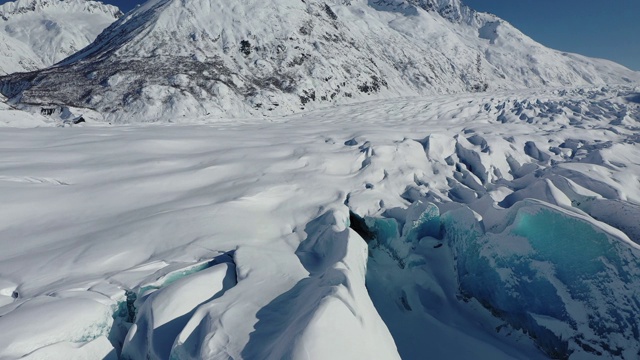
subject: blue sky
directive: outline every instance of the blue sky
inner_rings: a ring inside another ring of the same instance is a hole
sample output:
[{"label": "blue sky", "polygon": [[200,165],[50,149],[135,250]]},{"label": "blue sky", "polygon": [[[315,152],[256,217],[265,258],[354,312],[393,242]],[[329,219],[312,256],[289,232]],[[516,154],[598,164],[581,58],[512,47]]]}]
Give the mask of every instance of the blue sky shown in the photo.
[{"label": "blue sky", "polygon": [[463,0],[464,3],[477,10],[493,13],[508,21],[533,39],[549,47],[564,51],[613,60],[635,70],[640,70],[640,0]]},{"label": "blue sky", "polygon": [[[640,72],[640,0],[463,0],[464,3],[477,10],[493,13],[508,21],[538,42],[555,49],[583,54],[589,56],[610,59]],[[119,6],[123,11],[128,11],[145,0],[107,0],[103,2]],[[0,0],[0,4],[7,1]]]}]

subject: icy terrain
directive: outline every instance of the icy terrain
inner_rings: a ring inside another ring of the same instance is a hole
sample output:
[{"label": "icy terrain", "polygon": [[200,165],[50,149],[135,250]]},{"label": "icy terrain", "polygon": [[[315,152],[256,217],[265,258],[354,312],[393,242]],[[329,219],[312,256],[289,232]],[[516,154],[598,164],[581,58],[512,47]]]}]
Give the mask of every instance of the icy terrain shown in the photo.
[{"label": "icy terrain", "polygon": [[640,227],[640,137],[640,88],[604,87],[403,98],[348,105],[283,117],[223,120],[212,117],[177,119],[191,124],[110,126],[94,121],[67,128],[0,104],[0,122],[6,126],[13,116],[34,129],[2,129],[0,139],[0,359],[170,359],[422,359],[426,358],[469,359],[603,358],[636,359],[640,356]]},{"label": "icy terrain", "polygon": [[231,2],[224,0],[149,0],[108,27],[92,44],[62,62],[60,66],[26,74],[16,74],[0,79],[0,92],[22,106],[55,104],[99,110],[108,122],[136,122],[212,116],[221,118],[287,114],[339,104],[393,97],[562,86],[629,84],[640,81],[640,75],[615,63],[552,50],[537,43],[495,15],[475,12],[457,0],[247,0]]},{"label": "icy terrain", "polygon": [[0,5],[0,75],[21,72],[32,71],[50,66],[75,53],[91,43],[102,31],[119,17],[123,15],[116,6],[104,4],[98,1],[80,0],[18,0]]}]

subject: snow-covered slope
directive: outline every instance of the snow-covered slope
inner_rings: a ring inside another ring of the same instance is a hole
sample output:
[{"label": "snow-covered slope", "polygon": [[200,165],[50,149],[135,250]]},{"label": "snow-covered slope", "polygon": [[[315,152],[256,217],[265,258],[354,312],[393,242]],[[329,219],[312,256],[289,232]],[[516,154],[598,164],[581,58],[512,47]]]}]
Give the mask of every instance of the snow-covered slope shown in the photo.
[{"label": "snow-covered slope", "polygon": [[1,92],[10,97],[19,96],[23,103],[54,103],[96,109],[113,121],[134,121],[173,120],[185,116],[216,115],[220,117],[285,114],[324,105],[395,96],[554,86],[596,85],[637,82],[640,75],[614,63],[567,54],[545,48],[497,17],[473,11],[456,0],[307,0],[244,0],[231,3],[221,0],[149,0],[104,31],[92,45],[65,60],[61,66],[34,73],[7,77],[1,80]]},{"label": "snow-covered slope", "polygon": [[86,127],[2,130],[0,137],[0,359],[56,359],[409,359],[587,359],[604,358],[636,360],[640,349],[640,226],[640,88],[590,88],[577,90],[514,91],[499,93],[395,99],[348,105],[285,117],[230,120],[207,125]]},{"label": "snow-covered slope", "polygon": [[90,43],[108,26],[122,15],[117,7],[96,1],[82,0],[18,0],[0,5],[0,75],[17,72],[31,71],[50,66],[75,53]]}]

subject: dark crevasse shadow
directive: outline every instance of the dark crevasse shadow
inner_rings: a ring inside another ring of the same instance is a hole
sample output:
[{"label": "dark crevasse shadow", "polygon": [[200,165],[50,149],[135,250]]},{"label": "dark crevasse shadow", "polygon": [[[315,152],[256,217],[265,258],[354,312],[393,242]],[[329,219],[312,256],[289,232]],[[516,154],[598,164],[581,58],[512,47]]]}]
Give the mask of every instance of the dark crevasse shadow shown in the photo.
[{"label": "dark crevasse shadow", "polygon": [[258,320],[246,346],[242,352],[242,357],[249,360],[290,359],[294,350],[299,337],[309,325],[322,301],[334,292],[333,287],[347,282],[346,275],[341,271],[332,268],[332,266],[343,259],[347,253],[348,229],[341,232],[335,232],[332,227],[335,223],[335,218],[331,212],[327,212],[309,223],[304,229],[308,236],[299,246],[296,253],[304,267],[309,271],[310,276],[299,281],[293,288],[277,297],[256,314]]},{"label": "dark crevasse shadow", "polygon": [[102,360],[118,360],[119,358],[116,349],[114,349],[111,351],[102,358]]}]

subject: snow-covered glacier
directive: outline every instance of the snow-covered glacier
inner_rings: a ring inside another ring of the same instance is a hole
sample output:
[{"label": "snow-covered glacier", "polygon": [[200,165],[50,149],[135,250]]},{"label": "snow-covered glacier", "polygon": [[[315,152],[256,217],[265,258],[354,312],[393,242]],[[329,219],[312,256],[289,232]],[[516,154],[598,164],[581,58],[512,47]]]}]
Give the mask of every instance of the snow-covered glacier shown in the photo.
[{"label": "snow-covered glacier", "polygon": [[6,127],[0,133],[0,357],[10,359],[140,359],[226,359],[483,358],[499,359],[590,358],[634,359],[638,357],[640,214],[639,87],[599,87],[517,91],[402,98],[347,105],[270,119],[183,119],[186,124],[111,125],[93,120],[72,127],[38,115],[29,114],[9,104],[0,105],[0,119]]},{"label": "snow-covered glacier", "polygon": [[[508,209],[495,209],[481,216],[466,206],[447,211],[440,217],[437,205],[418,200],[407,209],[408,217],[414,209],[425,209],[421,218],[429,221],[411,221],[406,217],[403,230],[399,232],[399,221],[393,217],[367,218],[368,228],[373,234],[371,265],[373,270],[368,279],[374,300],[383,316],[404,339],[406,327],[424,337],[435,337],[422,322],[407,322],[402,313],[421,312],[433,316],[434,309],[443,312],[445,301],[452,301],[452,288],[457,287],[455,294],[462,302],[478,302],[504,323],[492,322],[498,333],[516,329],[529,336],[544,353],[552,358],[569,358],[572,353],[580,358],[591,357],[635,358],[638,354],[638,289],[634,284],[639,275],[640,248],[623,233],[609,226],[538,200],[525,200]],[[418,359],[423,348],[416,352],[415,339],[401,341],[401,354]],[[417,245],[412,234],[427,223],[437,224],[432,235],[425,235]],[[397,294],[395,312],[386,299],[390,291]],[[435,275],[448,270],[456,277]],[[443,278],[450,282],[443,287]],[[449,356],[445,351],[439,357]]]},{"label": "snow-covered glacier", "polygon": [[0,77],[0,359],[269,359],[639,359],[640,351],[640,73],[609,62],[556,51],[540,45],[494,15],[475,12],[457,0],[241,0],[150,0],[123,16],[116,8],[88,0],[20,0],[0,5],[0,72],[32,71]]}]

